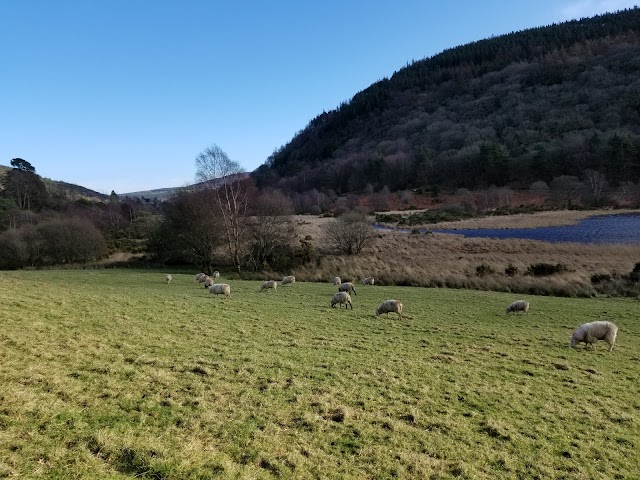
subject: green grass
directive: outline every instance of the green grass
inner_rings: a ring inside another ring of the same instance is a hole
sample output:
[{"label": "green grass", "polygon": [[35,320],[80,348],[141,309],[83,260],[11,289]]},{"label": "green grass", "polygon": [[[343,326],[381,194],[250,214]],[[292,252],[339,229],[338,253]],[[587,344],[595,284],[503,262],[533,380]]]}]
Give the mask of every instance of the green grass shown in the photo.
[{"label": "green grass", "polygon": [[[640,467],[640,302],[624,299],[570,299],[460,290],[357,286],[353,312],[328,307],[335,286],[306,282],[259,293],[260,282],[231,281],[232,298],[214,297],[192,283],[193,275],[173,274],[173,282],[167,287],[161,273],[122,270],[0,272],[0,477],[47,478],[395,478],[637,478]],[[616,349],[610,354],[602,343],[594,350],[570,350],[569,335],[578,324],[597,319],[612,319],[620,328]],[[374,307],[389,297],[403,300],[405,319],[373,317]],[[519,297],[531,301],[530,314],[505,316],[504,307]]]}]

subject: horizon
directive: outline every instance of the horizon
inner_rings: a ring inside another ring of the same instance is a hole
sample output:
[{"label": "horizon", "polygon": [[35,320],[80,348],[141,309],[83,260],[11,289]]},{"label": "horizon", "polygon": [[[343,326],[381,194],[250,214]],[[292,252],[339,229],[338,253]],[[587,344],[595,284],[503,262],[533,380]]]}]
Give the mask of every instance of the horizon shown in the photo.
[{"label": "horizon", "polygon": [[533,5],[513,5],[505,0],[481,4],[467,0],[429,7],[418,0],[399,1],[392,7],[381,1],[344,5],[332,1],[321,6],[282,1],[272,6],[245,2],[232,5],[195,1],[180,6],[169,2],[141,2],[131,5],[120,0],[105,5],[89,4],[70,0],[58,2],[6,0],[0,4],[0,40],[11,47],[0,56],[12,75],[4,77],[0,98],[5,115],[0,116],[0,165],[9,166],[12,158],[29,160],[40,176],[75,184],[109,195],[112,190],[120,194],[186,186],[195,182],[195,157],[208,146],[216,144],[250,173],[262,164],[274,150],[287,143],[317,115],[334,109],[380,79],[388,78],[408,64],[470,42],[532,28],[634,7],[639,0],[542,0]]}]

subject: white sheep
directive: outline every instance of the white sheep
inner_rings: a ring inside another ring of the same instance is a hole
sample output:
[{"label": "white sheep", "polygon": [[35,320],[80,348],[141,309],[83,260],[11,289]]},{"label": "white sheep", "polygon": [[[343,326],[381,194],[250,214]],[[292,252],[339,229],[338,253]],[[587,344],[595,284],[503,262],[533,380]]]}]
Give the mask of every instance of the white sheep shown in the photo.
[{"label": "white sheep", "polygon": [[204,277],[206,277],[206,274],[201,272],[202,273],[197,273],[195,276],[194,283],[202,283],[201,280]]},{"label": "white sheep", "polygon": [[210,287],[214,284],[214,280],[210,277],[207,276],[204,282],[204,288],[207,289]]},{"label": "white sheep", "polygon": [[374,285],[375,281],[374,277],[367,277],[363,279],[363,285]]},{"label": "white sheep", "polygon": [[290,284],[295,284],[296,281],[295,276],[291,275],[289,276],[285,276],[282,280],[281,284],[283,285]]},{"label": "white sheep", "polygon": [[332,282],[334,286],[337,286],[341,284],[342,282],[340,278],[340,277],[337,276],[333,278]]},{"label": "white sheep", "polygon": [[204,274],[197,280],[197,283],[204,283],[211,278],[208,275]]},{"label": "white sheep", "polygon": [[330,305],[333,309],[337,303],[340,309],[342,305],[345,305],[345,309],[348,309],[349,305],[353,311],[353,308],[351,300],[351,296],[346,292],[337,292],[332,298]]},{"label": "white sheep", "polygon": [[212,284],[208,289],[211,294],[215,294],[216,296],[220,294],[222,294],[226,296],[226,297],[230,297],[231,291],[230,286],[227,284]]},{"label": "white sheep", "polygon": [[511,312],[523,311],[523,312],[527,313],[530,305],[528,301],[524,300],[517,300],[512,303],[506,308],[505,313],[507,314]]},{"label": "white sheep", "polygon": [[339,293],[340,292],[345,292],[349,293],[353,292],[353,294],[357,295],[353,283],[349,282],[345,282],[341,284],[340,284],[338,288]]},{"label": "white sheep", "polygon": [[168,274],[165,275],[165,280],[168,285],[170,283],[172,279],[172,275]]},{"label": "white sheep", "polygon": [[212,278],[215,279],[219,279],[220,277],[220,273],[218,271],[214,271],[212,275]]},{"label": "white sheep", "polygon": [[386,313],[388,318],[389,313],[397,313],[400,320],[402,318],[402,314],[403,304],[399,301],[394,299],[390,299],[383,302],[381,304],[375,311],[375,316],[378,316],[383,313]]},{"label": "white sheep", "polygon": [[599,340],[603,340],[609,344],[609,351],[613,350],[615,344],[618,328],[616,325],[608,321],[594,321],[580,326],[574,331],[571,337],[571,347],[575,348],[580,342],[584,342],[587,346],[595,344]]},{"label": "white sheep", "polygon": [[263,290],[272,289],[275,291],[277,290],[277,281],[271,280],[270,280],[263,282],[263,283],[260,290],[263,291]]}]

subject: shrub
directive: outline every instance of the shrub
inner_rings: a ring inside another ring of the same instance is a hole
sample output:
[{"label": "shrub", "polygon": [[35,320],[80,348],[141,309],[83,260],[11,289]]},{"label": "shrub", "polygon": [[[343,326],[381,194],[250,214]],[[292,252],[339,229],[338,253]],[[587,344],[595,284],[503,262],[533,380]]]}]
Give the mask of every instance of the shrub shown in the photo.
[{"label": "shrub", "polygon": [[630,271],[629,277],[631,281],[635,282],[639,282],[640,280],[640,262],[635,264],[634,268],[631,273]]},{"label": "shrub", "polygon": [[518,267],[514,265],[511,263],[509,263],[507,267],[505,269],[505,274],[509,276],[515,276],[518,272]]},{"label": "shrub", "polygon": [[527,270],[527,274],[535,276],[547,276],[555,274],[564,272],[568,270],[566,266],[559,263],[555,265],[547,263],[538,263],[536,264],[531,264]]},{"label": "shrub", "polygon": [[19,231],[15,229],[10,229],[0,234],[0,268],[5,269],[16,269],[26,266],[28,258],[27,246],[21,236]]},{"label": "shrub", "polygon": [[485,263],[481,264],[476,267],[476,275],[482,277],[486,275],[493,274],[494,272],[493,268],[489,265]]},{"label": "shrub", "polygon": [[42,258],[44,263],[57,264],[88,261],[98,259],[107,254],[107,245],[101,233],[90,221],[79,218],[67,218],[40,223],[37,228],[43,240],[42,251]]},{"label": "shrub", "polygon": [[612,277],[608,274],[595,274],[591,276],[591,283],[593,284],[597,284],[605,282],[611,281]]}]

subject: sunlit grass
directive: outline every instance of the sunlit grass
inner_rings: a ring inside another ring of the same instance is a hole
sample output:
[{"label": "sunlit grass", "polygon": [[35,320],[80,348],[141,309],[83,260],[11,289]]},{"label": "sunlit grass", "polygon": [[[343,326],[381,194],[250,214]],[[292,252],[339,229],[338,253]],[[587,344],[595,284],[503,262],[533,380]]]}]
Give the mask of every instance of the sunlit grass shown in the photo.
[{"label": "sunlit grass", "polygon": [[[173,282],[167,286],[161,273],[105,269],[105,271],[0,272],[0,476],[32,478],[393,478],[633,478],[640,469],[640,303],[624,299],[567,299],[460,290],[357,286],[353,312],[328,308],[335,287],[327,283],[301,283],[260,293],[260,282],[230,281],[232,298],[216,298],[194,284],[192,275],[173,273]],[[616,349],[610,354],[603,344],[592,351],[568,349],[570,332],[579,324],[597,319],[612,319],[620,328]],[[391,297],[404,301],[404,320],[372,316],[376,305]],[[505,305],[518,298],[530,300],[531,309],[528,315],[504,315]]]}]

